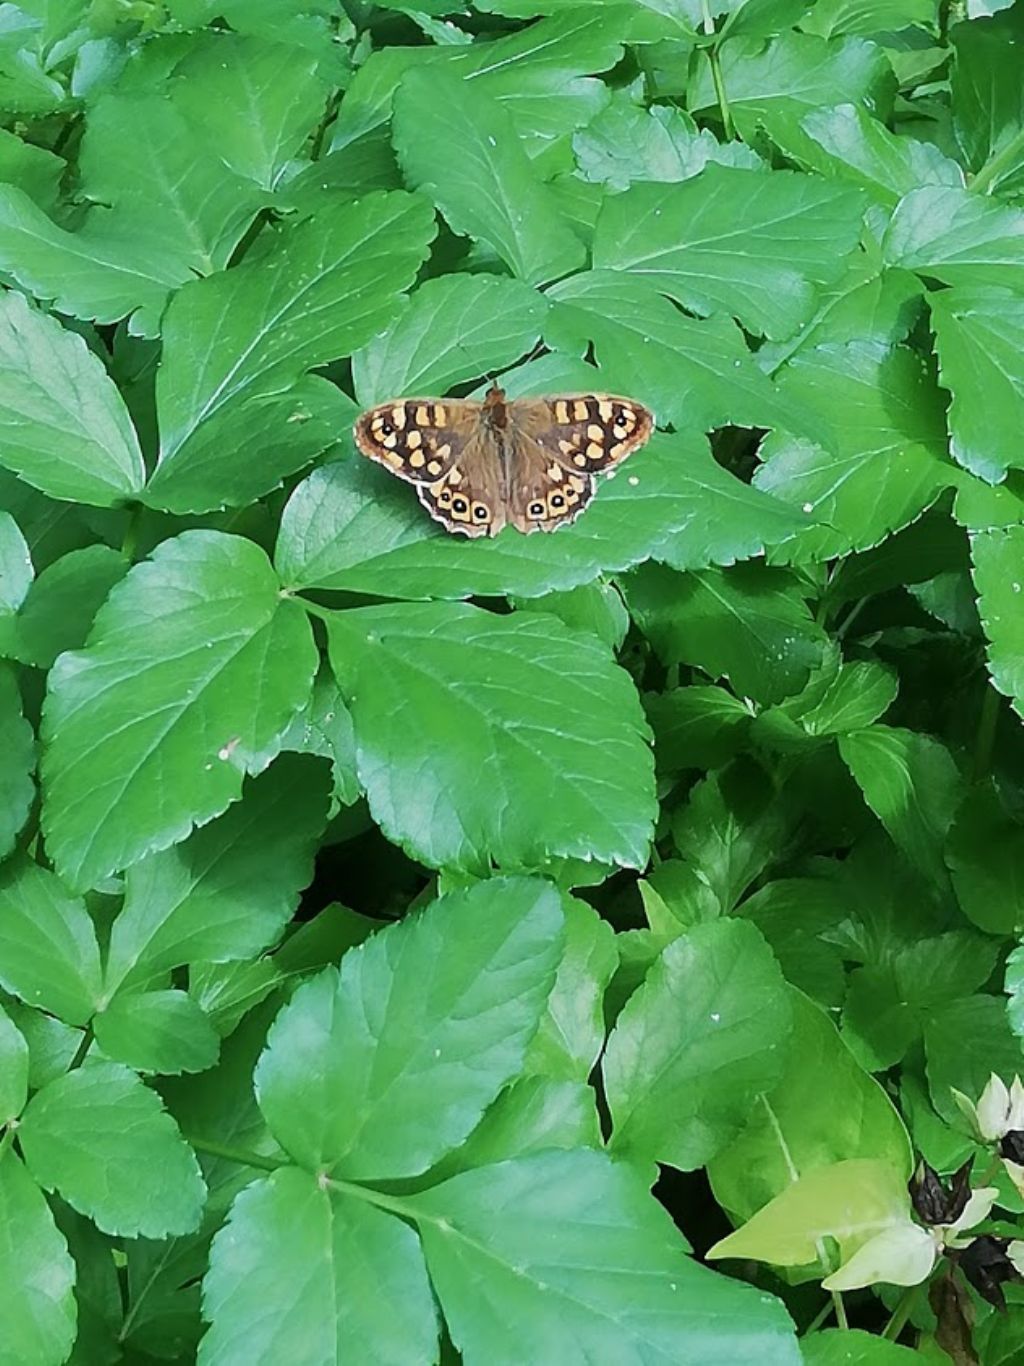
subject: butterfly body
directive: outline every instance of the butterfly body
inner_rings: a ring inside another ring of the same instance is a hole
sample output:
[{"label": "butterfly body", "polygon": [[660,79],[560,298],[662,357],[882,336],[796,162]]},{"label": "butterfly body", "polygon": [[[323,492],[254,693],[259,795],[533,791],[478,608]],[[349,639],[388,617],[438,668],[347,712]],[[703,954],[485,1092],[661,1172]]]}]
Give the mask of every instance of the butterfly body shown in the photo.
[{"label": "butterfly body", "polygon": [[361,452],[417,487],[418,497],[432,517],[452,532],[473,537],[495,535],[508,523],[522,531],[553,530],[574,520],[595,494],[594,475],[615,465],[648,439],[654,424],[649,410],[631,400],[604,394],[575,394],[510,400],[496,383],[482,401],[427,398],[397,399],[366,411],[356,422],[353,436]]}]

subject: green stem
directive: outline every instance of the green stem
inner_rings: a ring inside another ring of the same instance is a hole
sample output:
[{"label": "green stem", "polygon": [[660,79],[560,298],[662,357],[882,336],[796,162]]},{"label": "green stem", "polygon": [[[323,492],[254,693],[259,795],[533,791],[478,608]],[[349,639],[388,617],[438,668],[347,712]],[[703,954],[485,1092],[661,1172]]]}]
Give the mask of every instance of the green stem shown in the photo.
[{"label": "green stem", "polygon": [[87,1055],[93,1041],[94,1036],[92,1026],[88,1024],[83,1031],[82,1038],[68,1068],[69,1071],[77,1069],[82,1063]]},{"label": "green stem", "polygon": [[881,1335],[885,1339],[892,1341],[897,1341],[915,1309],[926,1282],[922,1282],[908,1288],[898,1303]]},{"label": "green stem", "polygon": [[[710,66],[716,97],[722,120],[724,138],[730,142],[735,136],[735,129],[726,92],[717,43],[712,43],[706,50]],[[706,35],[713,36],[715,32],[714,20],[710,12],[708,0],[701,0],[703,30]]]},{"label": "green stem", "polygon": [[270,1158],[242,1149],[208,1140],[189,1137],[188,1141],[194,1150],[229,1160],[243,1166],[248,1166],[269,1172],[273,1172],[288,1164],[286,1160]]},{"label": "green stem", "polygon": [[834,1299],[830,1296],[804,1330],[801,1336],[808,1337],[817,1332],[829,1318],[835,1308]]},{"label": "green stem", "polygon": [[9,1150],[13,1143],[14,1131],[13,1127],[9,1126],[5,1129],[2,1139],[0,1137],[0,1159],[1,1161],[8,1150]]},{"label": "green stem", "polygon": [[831,1294],[835,1310],[837,1324],[840,1329],[845,1331],[849,1329],[849,1325],[841,1292],[832,1290]]},{"label": "green stem", "polygon": [[303,597],[294,599],[310,614],[328,622],[332,621],[337,617],[337,612],[333,609],[327,608],[308,599]]},{"label": "green stem", "polygon": [[997,153],[986,161],[971,181],[970,189],[975,192],[987,194],[992,192],[1004,172],[1012,168],[1024,155],[1024,129],[1022,129]]},{"label": "green stem", "polygon": [[972,766],[972,780],[978,782],[991,772],[992,759],[999,716],[1000,697],[992,686],[987,684],[982,701],[976,734]]},{"label": "green stem", "polygon": [[836,636],[838,640],[842,640],[849,629],[853,624],[857,617],[870,600],[868,596],[859,599],[853,606],[840,626],[836,629]]}]

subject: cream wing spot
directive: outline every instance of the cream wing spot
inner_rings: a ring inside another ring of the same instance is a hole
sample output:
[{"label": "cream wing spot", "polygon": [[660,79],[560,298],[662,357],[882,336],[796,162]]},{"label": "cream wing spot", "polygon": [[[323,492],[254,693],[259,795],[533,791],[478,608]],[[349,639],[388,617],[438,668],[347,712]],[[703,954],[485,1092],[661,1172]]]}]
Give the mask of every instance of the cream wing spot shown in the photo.
[{"label": "cream wing spot", "polygon": [[568,424],[570,420],[568,405],[566,401],[562,400],[558,400],[555,404],[555,417],[557,422],[563,424]]},{"label": "cream wing spot", "polygon": [[434,425],[439,427],[445,425],[447,421],[447,411],[443,404],[435,404],[433,410],[433,417]]},{"label": "cream wing spot", "polygon": [[391,409],[391,420],[393,425],[400,430],[404,430],[406,423],[406,413],[404,405],[397,405]]},{"label": "cream wing spot", "polygon": [[602,444],[595,440],[590,442],[586,449],[586,454],[589,459],[596,460],[602,458],[604,451]]},{"label": "cream wing spot", "polygon": [[602,421],[606,423],[611,421],[614,414],[614,405],[608,400],[600,400],[598,403],[598,412]]},{"label": "cream wing spot", "polygon": [[426,405],[418,405],[415,412],[415,420],[418,425],[422,426],[426,426],[430,425],[430,418],[428,409]]},{"label": "cream wing spot", "polygon": [[568,456],[573,455],[577,448],[575,442],[563,439],[558,442],[559,449],[564,455]]},{"label": "cream wing spot", "polygon": [[410,451],[416,451],[422,444],[422,434],[415,428],[410,431],[406,437],[406,444]]},{"label": "cream wing spot", "polygon": [[426,462],[426,458],[421,450],[413,449],[410,453],[409,458],[409,462],[412,467],[418,469],[423,467]]},{"label": "cream wing spot", "polygon": [[576,421],[586,421],[589,416],[589,412],[587,404],[585,400],[579,399],[574,402],[573,407],[573,416]]},{"label": "cream wing spot", "polygon": [[590,442],[602,442],[605,434],[603,428],[594,422],[587,427],[587,436]]}]

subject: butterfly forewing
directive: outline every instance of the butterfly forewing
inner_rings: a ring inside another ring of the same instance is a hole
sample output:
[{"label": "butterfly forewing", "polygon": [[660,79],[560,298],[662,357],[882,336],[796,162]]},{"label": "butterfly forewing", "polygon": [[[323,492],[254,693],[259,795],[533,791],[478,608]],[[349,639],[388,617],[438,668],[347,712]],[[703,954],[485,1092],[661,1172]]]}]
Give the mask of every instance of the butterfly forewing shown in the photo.
[{"label": "butterfly forewing", "polygon": [[420,502],[447,530],[473,537],[495,534],[509,522],[521,531],[553,530],[572,521],[587,506],[595,491],[593,474],[610,469],[646,442],[654,426],[651,412],[633,400],[596,392],[507,400],[499,387],[493,386],[484,402],[429,398],[397,399],[368,410],[358,418],[353,434],[360,450],[399,477],[416,484]]}]

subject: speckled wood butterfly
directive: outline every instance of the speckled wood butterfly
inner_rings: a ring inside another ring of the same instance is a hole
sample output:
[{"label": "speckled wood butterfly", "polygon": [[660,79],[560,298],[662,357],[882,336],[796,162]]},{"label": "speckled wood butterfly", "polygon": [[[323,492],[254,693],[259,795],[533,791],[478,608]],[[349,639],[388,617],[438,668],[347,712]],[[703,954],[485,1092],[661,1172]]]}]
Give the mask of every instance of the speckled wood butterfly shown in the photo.
[{"label": "speckled wood butterfly", "polygon": [[497,534],[507,523],[526,533],[541,529],[549,532],[574,520],[595,494],[594,474],[610,469],[647,441],[653,428],[653,415],[638,402],[606,394],[584,393],[509,400],[495,383],[482,402],[462,399],[413,398],[393,400],[364,412],[355,423],[354,438],[361,452],[404,480],[415,483],[421,504],[450,532],[476,537]]}]

